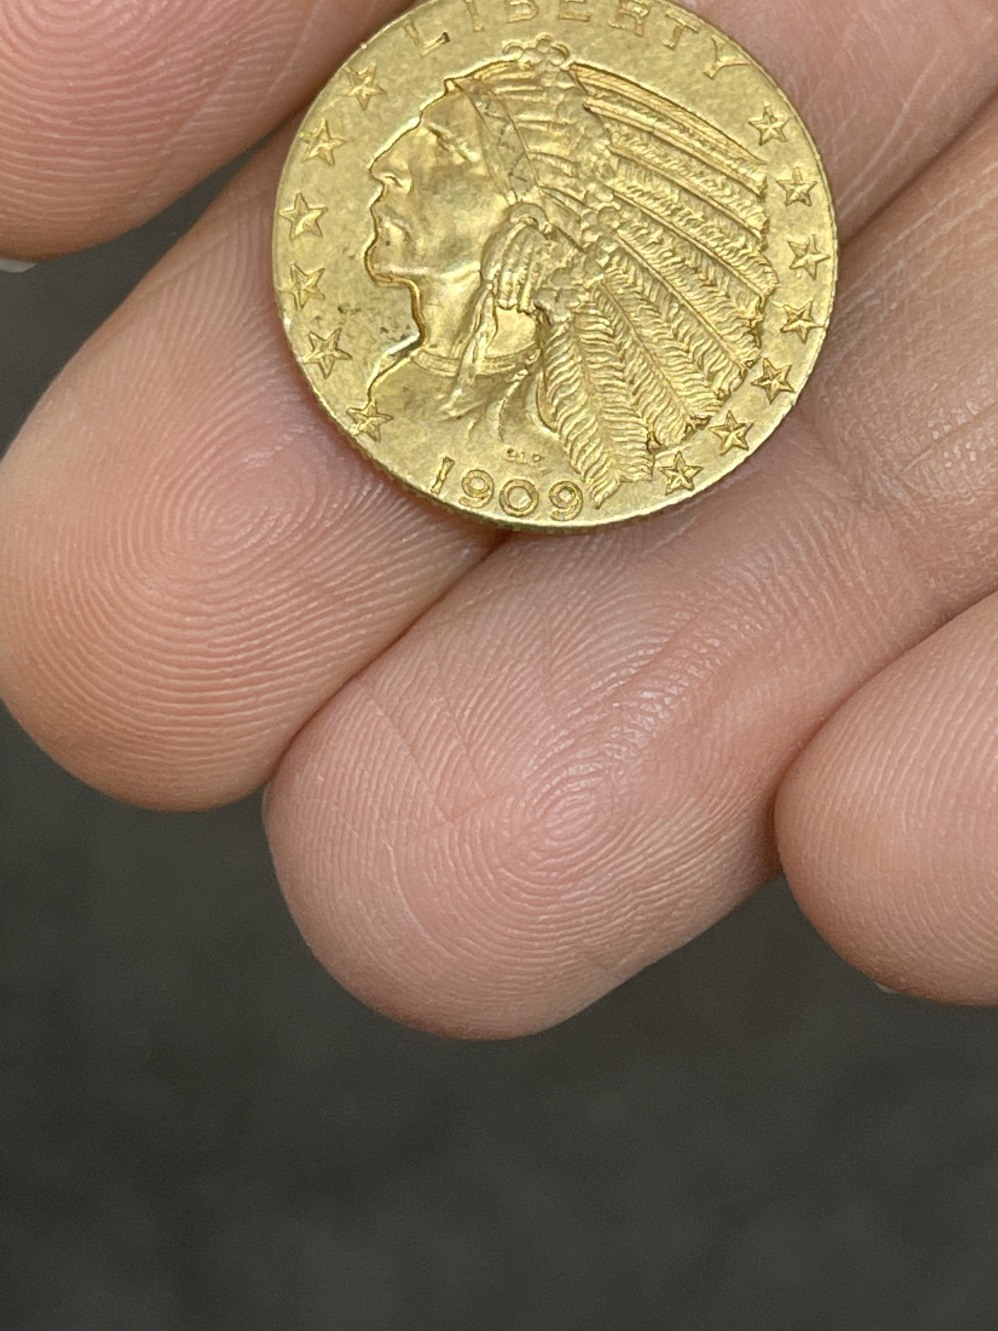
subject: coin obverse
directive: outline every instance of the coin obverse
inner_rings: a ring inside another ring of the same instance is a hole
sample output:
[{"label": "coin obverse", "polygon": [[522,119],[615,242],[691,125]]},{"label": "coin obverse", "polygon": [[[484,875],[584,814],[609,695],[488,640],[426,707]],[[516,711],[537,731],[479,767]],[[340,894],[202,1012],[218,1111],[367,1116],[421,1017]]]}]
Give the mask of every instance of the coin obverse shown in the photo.
[{"label": "coin obverse", "polygon": [[783,91],[745,50],[698,16],[662,0],[430,0],[390,23],[349,58],[316,99],[296,136],[282,176],[275,218],[274,271],[282,322],[299,365],[328,414],[367,454],[398,480],[458,510],[519,528],[586,529],[648,514],[691,498],[726,476],[760,446],[794,405],[817,359],[832,311],[838,260],[834,211],[826,176],[810,135]]}]

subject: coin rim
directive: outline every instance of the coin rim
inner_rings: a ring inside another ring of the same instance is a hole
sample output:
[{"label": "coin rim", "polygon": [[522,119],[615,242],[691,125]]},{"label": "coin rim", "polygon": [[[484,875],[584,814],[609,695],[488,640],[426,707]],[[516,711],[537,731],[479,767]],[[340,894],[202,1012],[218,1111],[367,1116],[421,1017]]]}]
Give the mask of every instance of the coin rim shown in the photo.
[{"label": "coin rim", "polygon": [[[580,518],[565,524],[538,522],[466,508],[437,494],[397,471],[360,441],[323,394],[320,386],[308,372],[291,338],[293,319],[284,312],[280,288],[283,276],[279,263],[286,255],[286,242],[280,227],[280,209],[287,194],[286,185],[296,165],[295,147],[302,129],[325,103],[330,86],[347,66],[389,34],[439,6],[455,4],[455,0],[421,0],[384,24],[347,53],[319,89],[298,121],[294,139],[283,164],[277,188],[272,231],[272,279],[278,317],[294,362],[323,411],[356,450],[392,480],[429,503],[485,525],[515,531],[569,536],[653,518],[665,511],[701,499],[738,473],[771,439],[808,391],[837,312],[841,248],[836,203],[823,158],[810,128],[796,102],[760,59],[713,21],[670,0],[670,8],[690,17],[747,59],[764,80],[792,110],[815,163],[829,213],[831,240],[831,275],[828,286],[829,307],[826,319],[812,348],[805,381],[796,394],[778,409],[768,431],[744,456],[734,457],[729,467],[695,492],[680,491],[662,497],[655,507],[608,517]],[[546,22],[539,14],[533,22]]]}]

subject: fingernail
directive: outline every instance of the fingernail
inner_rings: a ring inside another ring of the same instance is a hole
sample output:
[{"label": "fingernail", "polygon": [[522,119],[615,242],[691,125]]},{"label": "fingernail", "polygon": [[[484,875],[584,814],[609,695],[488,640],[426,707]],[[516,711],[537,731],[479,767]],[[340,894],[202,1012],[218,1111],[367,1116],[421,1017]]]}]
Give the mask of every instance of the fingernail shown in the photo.
[{"label": "fingernail", "polygon": [[879,991],[884,994],[890,996],[901,996],[900,991],[892,989],[878,982],[874,981],[872,982]]},{"label": "fingernail", "polygon": [[23,273],[33,268],[35,264],[31,262],[5,258],[0,255],[0,272],[15,273]]}]

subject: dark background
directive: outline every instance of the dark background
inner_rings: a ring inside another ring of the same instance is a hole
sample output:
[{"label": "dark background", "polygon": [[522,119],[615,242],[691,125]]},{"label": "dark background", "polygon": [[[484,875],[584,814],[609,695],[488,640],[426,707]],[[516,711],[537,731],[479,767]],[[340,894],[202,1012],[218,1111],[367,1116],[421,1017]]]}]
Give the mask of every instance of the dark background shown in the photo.
[{"label": "dark background", "polygon": [[[360,1007],[319,970],[286,915],[268,862],[254,800],[209,816],[167,817],[127,809],[87,790],[58,770],[0,713],[0,1328],[4,1331],[654,1331],[949,1331],[998,1328],[998,1018],[994,1013],[940,1010],[882,994],[828,952],[777,885],[709,935],[563,1028],[532,1040],[496,1045],[451,1044],[402,1029]],[[95,251],[0,279],[0,451],[63,362],[206,204],[211,184],[141,231]]]}]

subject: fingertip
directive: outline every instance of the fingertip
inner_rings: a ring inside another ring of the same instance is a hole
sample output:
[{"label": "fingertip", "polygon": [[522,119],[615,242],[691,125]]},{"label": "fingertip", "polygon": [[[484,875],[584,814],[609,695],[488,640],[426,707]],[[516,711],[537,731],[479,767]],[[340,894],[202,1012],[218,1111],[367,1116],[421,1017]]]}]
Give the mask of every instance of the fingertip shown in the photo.
[{"label": "fingertip", "polygon": [[901,994],[948,1003],[975,1005],[998,1002],[998,726],[998,666],[990,649],[998,622],[998,605],[992,600],[963,615],[874,679],[829,722],[784,779],[776,806],[776,830],[782,864],[799,903],[817,929],[841,955],[881,985]]},{"label": "fingertip", "polygon": [[252,145],[301,105],[368,25],[384,15],[392,0],[192,0],[137,4],[90,0],[4,0],[0,18],[0,245],[17,257],[48,258],[99,243],[144,222],[201,179]]},{"label": "fingertip", "polygon": [[[510,755],[499,737],[494,743],[464,729],[458,738],[447,700],[427,681],[433,666],[408,659],[395,672],[379,662],[377,692],[366,677],[351,683],[296,739],[269,788],[265,809],[268,834],[283,891],[302,933],[322,964],[358,998],[405,1024],[441,1035],[480,1039],[506,1039],[544,1031],[596,1000],[634,970],[623,957],[627,922],[607,907],[613,884],[599,884],[599,852],[612,811],[595,818],[592,794],[551,770],[531,773],[526,755],[518,777],[510,771]],[[589,813],[583,841],[578,822]],[[411,701],[399,692],[407,678]]]}]

